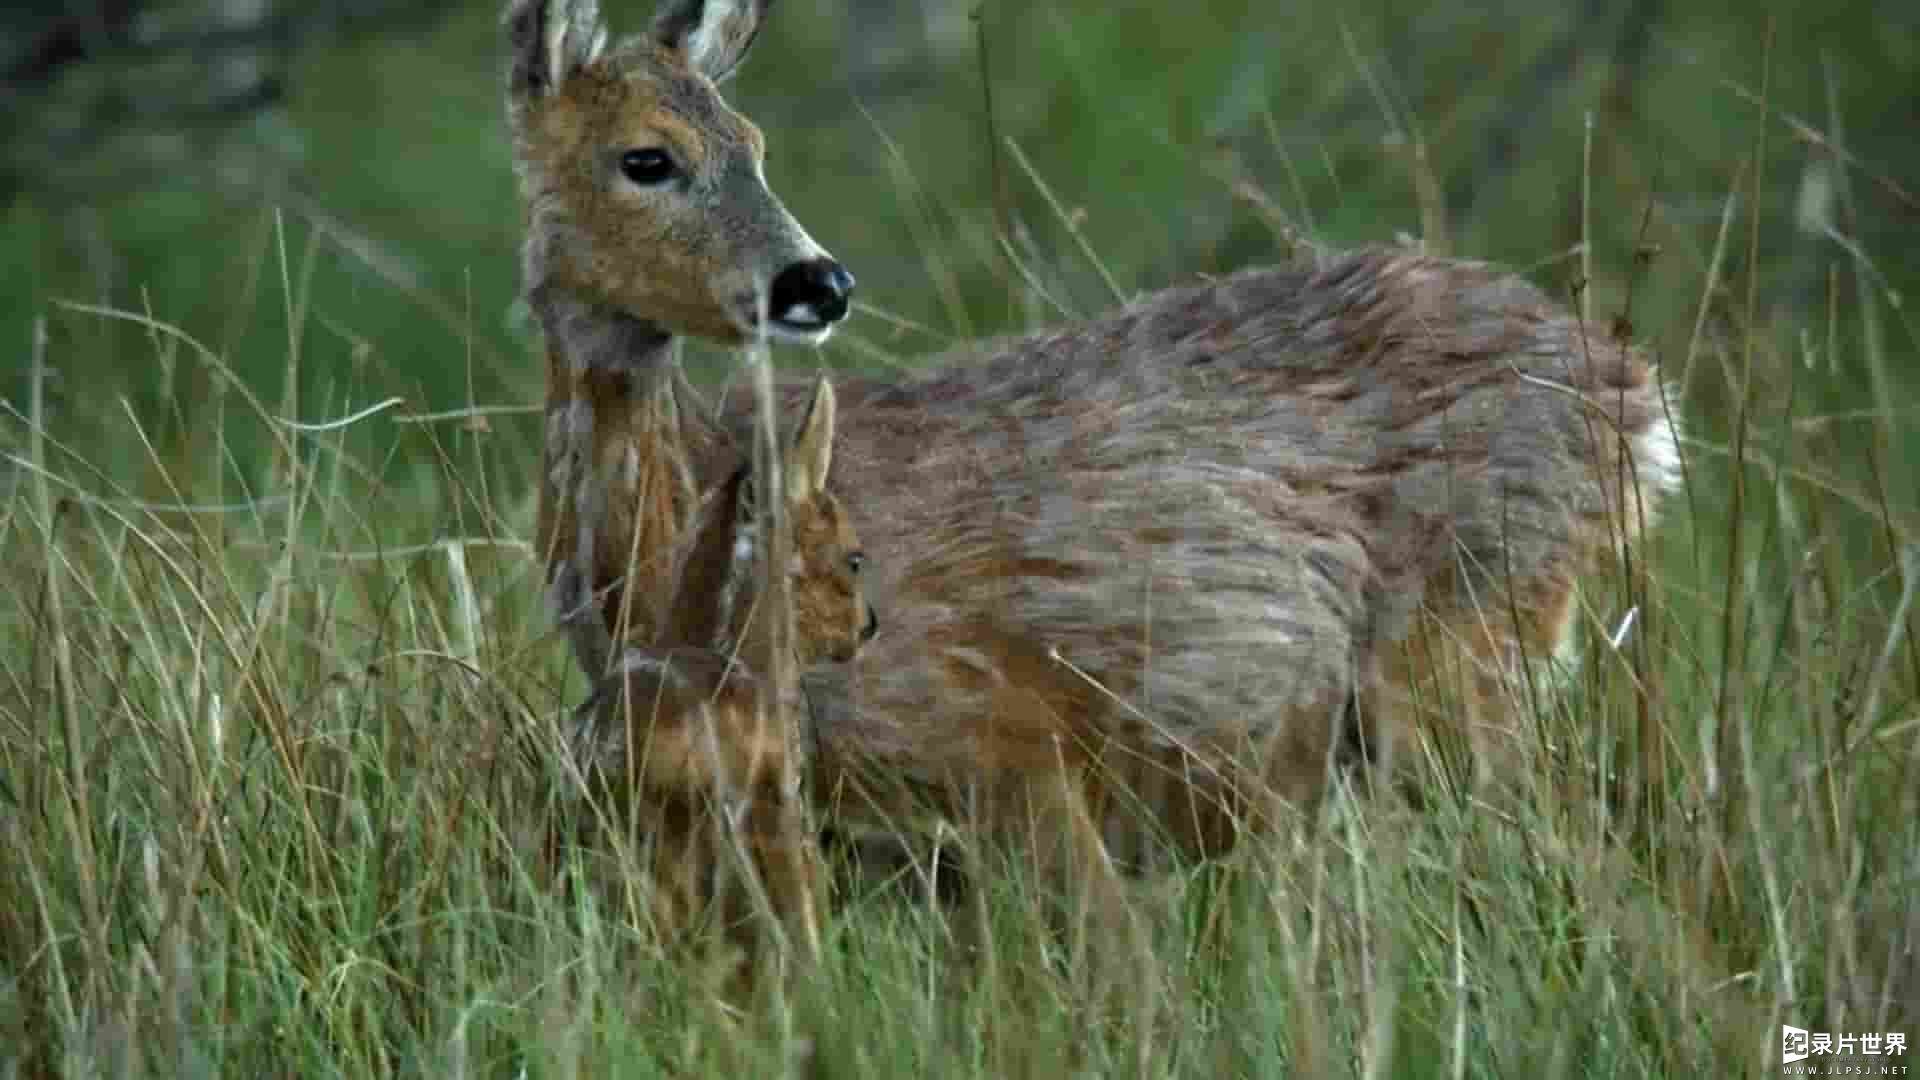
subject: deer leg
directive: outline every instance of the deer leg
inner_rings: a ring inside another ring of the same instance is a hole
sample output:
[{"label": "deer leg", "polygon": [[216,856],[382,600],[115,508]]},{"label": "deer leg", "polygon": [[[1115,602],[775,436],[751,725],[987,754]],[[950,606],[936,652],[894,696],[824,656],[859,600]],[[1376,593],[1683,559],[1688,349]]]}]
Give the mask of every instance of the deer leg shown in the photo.
[{"label": "deer leg", "polygon": [[1089,780],[1080,770],[1063,768],[1055,775],[1031,783],[1027,802],[1042,882],[1057,890],[1071,970],[1087,1001],[1112,1006],[1120,1004],[1122,994],[1135,994],[1154,985],[1150,945],[1127,895],[1126,884],[1103,839],[1102,826],[1091,809]]},{"label": "deer leg", "polygon": [[613,653],[613,640],[606,626],[602,605],[586,575],[577,563],[563,561],[553,568],[547,596],[548,610],[566,635],[576,658],[590,682],[598,682],[610,669]]}]

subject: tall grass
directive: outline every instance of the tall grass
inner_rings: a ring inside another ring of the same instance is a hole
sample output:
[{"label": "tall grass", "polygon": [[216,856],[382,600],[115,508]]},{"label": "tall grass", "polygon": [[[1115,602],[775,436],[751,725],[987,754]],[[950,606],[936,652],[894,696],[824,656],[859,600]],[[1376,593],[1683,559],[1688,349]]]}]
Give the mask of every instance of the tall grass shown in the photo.
[{"label": "tall grass", "polygon": [[[288,329],[283,401],[257,401],[221,356],[150,313],[91,309],[86,317],[141,326],[159,363],[195,367],[220,396],[213,418],[185,442],[154,440],[136,409],[81,434],[47,421],[43,391],[60,346],[35,336],[30,398],[0,421],[0,852],[0,1073],[7,1075],[762,1075],[1601,1076],[1754,1074],[1778,1059],[1779,1027],[1920,1033],[1920,644],[1913,641],[1914,505],[1897,466],[1914,451],[1890,376],[1914,356],[1913,325],[1863,249],[1828,264],[1825,312],[1784,318],[1760,305],[1762,233],[1796,226],[1761,200],[1762,142],[1704,229],[1656,222],[1631,265],[1612,271],[1583,243],[1580,306],[1597,333],[1622,324],[1660,345],[1687,437],[1685,485],[1644,547],[1621,555],[1582,596],[1579,664],[1537,656],[1515,698],[1537,731],[1537,767],[1497,800],[1463,787],[1435,746],[1426,800],[1337,797],[1312,830],[1136,886],[1152,962],[1119,1001],[1091,999],[1053,933],[1039,885],[1017,865],[977,877],[965,911],[849,888],[829,924],[825,959],[746,1011],[715,996],[709,974],[627,905],[554,887],[541,840],[571,781],[558,762],[557,717],[584,692],[537,611],[528,496],[539,444],[524,417],[476,409],[435,417],[367,399],[349,376],[325,400],[299,399],[304,280],[282,237],[252,273],[280,285]],[[1097,260],[1102,238],[1059,205],[1060,265]],[[1633,296],[1686,288],[1686,317],[1637,327]],[[1047,310],[1048,263],[1016,250],[1032,310]],[[1839,412],[1832,383],[1870,374],[1865,410]],[[269,447],[264,462],[228,453],[239,442]],[[1041,180],[1014,143],[1008,161]]]}]

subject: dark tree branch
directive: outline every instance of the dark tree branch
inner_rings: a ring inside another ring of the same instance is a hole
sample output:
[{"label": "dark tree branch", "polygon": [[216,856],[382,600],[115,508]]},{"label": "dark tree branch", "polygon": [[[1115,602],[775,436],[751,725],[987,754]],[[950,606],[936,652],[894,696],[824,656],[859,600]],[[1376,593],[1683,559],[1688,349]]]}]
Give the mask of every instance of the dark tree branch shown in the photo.
[{"label": "dark tree branch", "polygon": [[[290,62],[299,49],[319,40],[352,38],[425,26],[453,5],[454,0],[285,0],[237,15],[204,0],[199,18],[181,20],[176,6],[160,0],[99,0],[78,10],[40,0],[0,12],[0,207],[29,191],[62,202],[90,194],[74,177],[89,172],[86,156],[108,152],[139,155],[121,136],[188,134],[221,136],[285,99]],[[112,175],[136,175],[145,171],[139,161],[116,162]],[[160,30],[142,29],[163,8],[176,17]]]}]

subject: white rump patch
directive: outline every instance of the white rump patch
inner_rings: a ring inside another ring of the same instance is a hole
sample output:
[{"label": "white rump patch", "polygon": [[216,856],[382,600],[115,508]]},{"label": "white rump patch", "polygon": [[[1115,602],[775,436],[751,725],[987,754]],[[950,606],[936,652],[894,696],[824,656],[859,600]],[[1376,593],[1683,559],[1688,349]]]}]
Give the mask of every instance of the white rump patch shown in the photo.
[{"label": "white rump patch", "polygon": [[1671,492],[1679,486],[1681,475],[1680,435],[1677,422],[1668,417],[1663,407],[1656,423],[1634,441],[1634,451],[1639,479],[1649,499]]}]

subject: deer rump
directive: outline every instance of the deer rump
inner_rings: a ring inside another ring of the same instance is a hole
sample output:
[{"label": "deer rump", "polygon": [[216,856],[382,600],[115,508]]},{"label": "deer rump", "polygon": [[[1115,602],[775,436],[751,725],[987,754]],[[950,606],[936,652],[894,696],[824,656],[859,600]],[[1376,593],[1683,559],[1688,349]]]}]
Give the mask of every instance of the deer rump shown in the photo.
[{"label": "deer rump", "polygon": [[[892,783],[943,794],[940,808],[1051,770],[1169,776],[1186,798],[1145,808],[1189,844],[1231,843],[1234,825],[1182,827],[1198,798],[1222,803],[1251,777],[1294,804],[1311,804],[1343,750],[1383,751],[1419,722],[1410,703],[1409,632],[1426,615],[1484,682],[1552,653],[1565,633],[1573,587],[1607,549],[1638,534],[1656,495],[1670,486],[1678,457],[1652,369],[1635,350],[1587,334],[1530,283],[1484,264],[1365,250],[1156,294],[1104,320],[960,351],[901,383],[842,378],[838,489],[873,559],[872,597],[887,627],[851,668],[812,672],[806,680],[821,786],[869,792]],[[745,408],[726,402],[727,422],[744,424]]]}]

